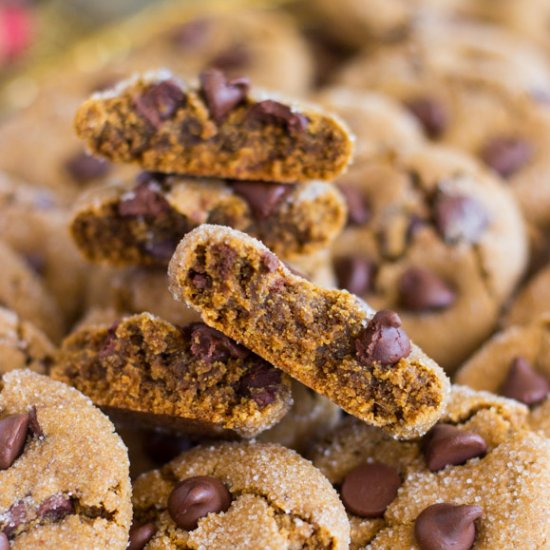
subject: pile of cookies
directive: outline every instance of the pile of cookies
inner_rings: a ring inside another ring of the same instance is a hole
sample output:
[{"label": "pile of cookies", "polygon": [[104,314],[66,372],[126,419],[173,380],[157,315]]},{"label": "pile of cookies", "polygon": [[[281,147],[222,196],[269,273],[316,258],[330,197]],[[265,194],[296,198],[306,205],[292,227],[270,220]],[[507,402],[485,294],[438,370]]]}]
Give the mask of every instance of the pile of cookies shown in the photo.
[{"label": "pile of cookies", "polygon": [[550,68],[543,36],[515,17],[511,1],[498,13],[467,3],[394,0],[337,3],[315,0],[286,12],[271,10],[207,16],[169,27],[112,65],[75,82],[64,73],[47,83],[32,107],[0,125],[0,257],[0,472],[0,549],[368,549],[452,550],[550,547],[550,512],[550,336],[549,254],[550,200],[546,198],[546,140],[550,133]]}]

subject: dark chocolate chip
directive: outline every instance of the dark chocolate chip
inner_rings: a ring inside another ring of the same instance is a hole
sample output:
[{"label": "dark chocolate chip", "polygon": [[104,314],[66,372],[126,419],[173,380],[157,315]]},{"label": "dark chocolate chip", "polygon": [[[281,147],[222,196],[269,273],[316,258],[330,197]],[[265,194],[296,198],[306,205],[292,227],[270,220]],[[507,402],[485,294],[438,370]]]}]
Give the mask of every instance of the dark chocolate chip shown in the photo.
[{"label": "dark chocolate chip", "polygon": [[413,267],[405,271],[401,276],[399,280],[399,285],[400,303],[406,310],[423,312],[426,311],[441,310],[449,307],[456,301],[456,292],[444,281],[433,272],[422,268]]},{"label": "dark chocolate chip", "polygon": [[338,187],[345,199],[348,211],[348,225],[362,225],[369,221],[371,213],[366,200],[358,189],[351,185],[340,184]]},{"label": "dark chocolate chip", "polygon": [[43,501],[38,510],[38,516],[40,519],[54,522],[59,521],[66,516],[74,513],[75,511],[74,505],[71,497],[61,494],[56,494]]},{"label": "dark chocolate chip", "polygon": [[487,445],[484,439],[478,433],[460,429],[453,425],[441,423],[434,426],[425,437],[422,445],[422,449],[426,463],[430,471],[435,472],[440,470],[449,465],[460,465],[472,458],[485,456],[487,449]]},{"label": "dark chocolate chip", "polygon": [[165,464],[191,448],[194,444],[186,437],[173,435],[168,433],[158,432],[150,432],[145,435],[142,444],[143,450],[148,457],[156,464],[160,466]]},{"label": "dark chocolate chip", "polygon": [[188,274],[189,279],[192,286],[199,290],[204,290],[212,287],[212,281],[209,275],[205,273],[198,272],[194,270],[190,270]]},{"label": "dark chocolate chip", "polygon": [[199,18],[188,22],[178,27],[172,32],[171,37],[172,43],[183,50],[193,50],[207,43],[207,40],[211,24],[207,18]]},{"label": "dark chocolate chip", "polygon": [[4,533],[0,531],[0,550],[9,550],[10,548],[10,544],[8,538]]},{"label": "dark chocolate chip", "polygon": [[290,132],[295,132],[297,133],[305,131],[307,127],[307,118],[301,114],[292,111],[290,107],[276,101],[270,100],[265,100],[252,105],[247,112],[247,120],[283,125]]},{"label": "dark chocolate chip", "polygon": [[252,59],[250,49],[245,44],[237,43],[229,46],[209,61],[208,66],[226,71],[233,71],[246,69],[251,63]]},{"label": "dark chocolate chip", "polygon": [[258,219],[265,219],[275,212],[277,208],[281,203],[294,189],[294,185],[286,185],[274,183],[258,182],[236,182],[232,182],[232,187],[236,194],[240,195],[245,199],[249,206],[253,216]]},{"label": "dark chocolate chip", "polygon": [[261,260],[262,265],[266,268],[268,272],[272,272],[276,271],[280,264],[281,263],[277,256],[271,252],[267,252],[262,255]]},{"label": "dark chocolate chip", "polygon": [[261,409],[275,401],[277,391],[281,382],[281,372],[270,365],[262,361],[252,366],[250,370],[241,378],[239,385],[239,393],[247,396],[254,400]]},{"label": "dark chocolate chip", "polygon": [[41,275],[45,273],[46,264],[46,260],[43,254],[36,252],[24,254],[24,258],[27,264],[36,274]]},{"label": "dark chocolate chip", "polygon": [[365,328],[358,335],[355,342],[357,357],[358,361],[364,365],[370,365],[374,363],[380,363],[384,365],[391,365],[396,363],[401,359],[408,356],[411,351],[411,343],[406,333],[402,328],[402,324],[398,314],[390,310],[383,310],[376,313]]},{"label": "dark chocolate chip", "polygon": [[166,262],[170,260],[179,242],[179,241],[173,238],[168,238],[161,240],[153,240],[146,242],[143,246],[143,250],[149,255],[155,259],[161,261]]},{"label": "dark chocolate chip", "polygon": [[430,506],[422,511],[417,518],[415,524],[415,536],[421,550],[470,550],[474,543],[476,533],[475,520],[481,517],[483,511],[480,506],[462,505],[454,505],[446,503],[439,503]]},{"label": "dark chocolate chip", "polygon": [[28,428],[31,433],[36,437],[42,439],[45,437],[42,429],[38,421],[37,415],[37,411],[34,405],[29,412],[29,423]]},{"label": "dark chocolate chip", "polygon": [[481,159],[492,169],[498,174],[505,178],[511,177],[525,166],[531,159],[534,153],[534,149],[530,142],[525,139],[516,137],[497,137],[489,141],[480,153]]},{"label": "dark chocolate chip", "polygon": [[210,513],[219,513],[227,510],[231,503],[231,495],[225,486],[219,479],[208,476],[197,476],[185,480],[177,484],[169,496],[168,501],[168,511],[171,517],[178,527],[187,530],[194,530],[198,524],[198,520],[206,516]]},{"label": "dark chocolate chip", "polygon": [[25,445],[29,424],[29,414],[14,414],[0,419],[0,470],[5,470],[9,468],[21,454]]},{"label": "dark chocolate chip", "polygon": [[533,405],[538,403],[545,399],[550,392],[550,381],[543,375],[534,370],[530,363],[523,357],[515,357],[510,365],[507,376],[502,385],[499,393],[506,397],[514,399],[528,405]]},{"label": "dark chocolate chip", "polygon": [[355,515],[366,518],[381,517],[390,503],[396,498],[398,490],[401,484],[401,479],[398,471],[390,466],[377,463],[360,465],[347,474],[343,482],[340,492],[342,500],[348,512]]},{"label": "dark chocolate chip", "polygon": [[81,183],[83,184],[105,176],[108,174],[111,169],[111,165],[105,160],[88,154],[83,151],[77,153],[68,159],[65,163],[65,169],[67,172],[76,183]]},{"label": "dark chocolate chip", "polygon": [[211,250],[216,259],[215,268],[220,277],[224,279],[230,275],[236,263],[238,255],[234,249],[225,243],[218,243],[220,244],[213,245]]},{"label": "dark chocolate chip", "polygon": [[227,114],[246,99],[250,85],[248,78],[240,78],[231,80],[227,80],[226,76],[220,70],[214,69],[208,69],[201,72],[199,77],[200,81],[201,91],[206,101],[210,113],[213,119],[219,123],[225,118]]},{"label": "dark chocolate chip", "polygon": [[150,541],[157,531],[156,527],[153,522],[140,525],[133,525],[130,530],[129,535],[129,545],[127,546],[127,550],[142,550],[146,544]]},{"label": "dark chocolate chip", "polygon": [[3,530],[4,534],[9,538],[16,532],[19,526],[25,523],[28,519],[27,508],[26,510],[25,501],[21,500],[9,507],[7,512],[3,514],[3,524],[4,522]]},{"label": "dark chocolate chip", "polygon": [[334,266],[339,288],[343,288],[356,295],[364,295],[372,291],[375,268],[373,262],[366,258],[358,256],[350,256],[336,259]]},{"label": "dark chocolate chip", "polygon": [[229,358],[242,359],[246,358],[250,353],[247,349],[239,345],[220,332],[202,323],[194,323],[189,326],[191,343],[190,348],[192,355],[197,358],[209,363],[216,361],[227,361]]},{"label": "dark chocolate chip", "polygon": [[453,243],[464,241],[475,244],[479,241],[489,224],[489,216],[484,206],[478,201],[471,197],[459,195],[449,195],[441,192],[436,199],[434,207],[435,223],[441,235],[447,242]]},{"label": "dark chocolate chip", "polygon": [[171,207],[162,194],[162,187],[155,181],[151,180],[141,182],[130,192],[123,195],[118,205],[118,212],[120,216],[125,217],[147,216],[152,218],[157,217],[170,211]]},{"label": "dark chocolate chip", "polygon": [[162,122],[172,117],[179,107],[183,106],[185,102],[185,96],[183,92],[176,83],[167,80],[149,85],[140,95],[134,98],[134,106],[138,113],[150,123],[154,128],[158,128]]},{"label": "dark chocolate chip", "polygon": [[448,117],[448,113],[440,101],[433,97],[420,97],[411,100],[405,103],[406,108],[412,113],[421,125],[427,136],[433,139],[440,137],[447,127],[449,122]]}]

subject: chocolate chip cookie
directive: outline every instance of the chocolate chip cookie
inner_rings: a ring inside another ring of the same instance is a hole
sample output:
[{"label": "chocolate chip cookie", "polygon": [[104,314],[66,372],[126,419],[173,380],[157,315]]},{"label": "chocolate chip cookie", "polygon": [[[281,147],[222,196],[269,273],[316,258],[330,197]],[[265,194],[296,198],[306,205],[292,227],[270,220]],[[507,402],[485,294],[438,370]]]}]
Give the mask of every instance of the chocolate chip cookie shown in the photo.
[{"label": "chocolate chip cookie", "polygon": [[42,548],[69,550],[76,548],[104,548],[124,550],[127,545],[132,513],[127,451],[110,422],[88,399],[74,389],[28,370],[16,370],[3,375],[0,396],[0,481],[2,488],[0,499],[0,543],[3,548],[19,549]]},{"label": "chocolate chip cookie", "polygon": [[440,420],[424,438],[416,441],[400,442],[354,419],[346,419],[312,454],[313,462],[338,489],[351,522],[351,548],[431,550],[437,548],[543,548],[549,534],[546,505],[540,506],[540,502],[548,502],[550,472],[547,466],[550,455],[550,442],[525,429],[525,407],[485,392],[475,392],[466,387],[454,386],[447,410]]},{"label": "chocolate chip cookie", "polygon": [[206,323],[240,342],[302,383],[327,397],[348,412],[369,423],[383,427],[395,436],[412,437],[426,431],[440,417],[448,392],[448,382],[441,368],[410,341],[397,314],[391,311],[374,312],[369,306],[345,291],[323,289],[290,272],[278,258],[257,240],[233,229],[205,224],[189,233],[178,246],[169,266],[170,288],[175,299],[185,301],[199,312]]},{"label": "chocolate chip cookie", "polygon": [[533,429],[541,431],[546,437],[550,437],[550,363],[548,359],[548,351],[550,347],[550,316],[547,312],[523,326],[513,326],[495,335],[462,366],[456,375],[456,383],[465,384],[475,389],[491,391],[516,400],[530,407],[529,421]]},{"label": "chocolate chip cookie", "polygon": [[275,444],[223,443],[209,446],[200,446],[184,453],[162,468],[142,475],[135,481],[133,493],[134,513],[134,535],[144,550],[182,548],[207,548],[211,550],[224,550],[228,548],[278,550],[284,548],[304,549],[309,548],[343,550],[349,545],[349,527],[343,507],[335,491],[317,469],[293,451]]},{"label": "chocolate chip cookie", "polygon": [[264,92],[251,93],[248,78],[228,79],[221,71],[210,69],[201,73],[199,84],[184,82],[166,71],[147,73],[121,83],[114,89],[94,95],[80,106],[75,121],[77,133],[87,144],[91,151],[116,162],[140,164],[146,170],[230,179],[272,181],[282,183],[303,182],[312,179],[330,180],[346,168],[352,154],[352,138],[342,121],[313,107],[305,107],[278,99]]},{"label": "chocolate chip cookie", "polygon": [[407,331],[415,342],[450,373],[489,336],[496,324],[501,306],[509,298],[527,263],[527,244],[522,216],[512,196],[502,183],[464,154],[441,146],[427,146],[408,153],[386,153],[354,167],[338,181],[348,200],[348,226],[333,246],[334,264],[339,285],[367,300],[376,309],[390,308],[399,314]]},{"label": "chocolate chip cookie", "polygon": [[53,377],[74,386],[87,395],[115,419],[123,424],[163,427],[172,431],[226,437],[238,435],[251,437],[270,427],[283,417],[291,405],[290,383],[285,375],[247,349],[215,330],[201,323],[180,327],[147,313],[124,318],[112,326],[85,326],[65,339],[51,373]]},{"label": "chocolate chip cookie", "polygon": [[327,247],[341,230],[347,217],[345,203],[337,188],[326,182],[312,181],[299,185],[285,185],[261,182],[243,182],[179,177],[145,172],[136,177],[136,181],[125,185],[114,185],[93,189],[82,197],[74,212],[70,225],[72,235],[81,252],[89,261],[117,266],[151,265],[166,266],[178,243],[185,234],[202,223],[209,223],[230,226],[257,237],[285,259],[312,253]]}]

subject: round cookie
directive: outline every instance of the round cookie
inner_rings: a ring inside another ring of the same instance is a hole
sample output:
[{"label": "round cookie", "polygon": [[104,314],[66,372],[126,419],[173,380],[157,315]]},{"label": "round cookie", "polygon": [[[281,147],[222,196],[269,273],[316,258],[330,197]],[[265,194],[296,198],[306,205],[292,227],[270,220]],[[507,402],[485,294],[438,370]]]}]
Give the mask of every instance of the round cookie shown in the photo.
[{"label": "round cookie", "polygon": [[38,329],[31,323],[23,320],[13,311],[0,307],[0,374],[17,369],[28,368],[39,373],[45,373],[53,362],[55,349],[43,332]]},{"label": "round cookie", "polygon": [[337,181],[348,197],[349,225],[332,247],[339,286],[362,297],[376,309],[396,309],[412,339],[447,370],[452,371],[489,336],[497,320],[500,308],[513,290],[527,262],[526,238],[521,215],[512,197],[504,186],[470,158],[457,151],[437,146],[428,146],[403,154],[389,153],[355,166]]},{"label": "round cookie", "polygon": [[[0,529],[9,540],[9,549],[20,550],[39,547],[60,550],[71,550],[75,548],[104,548],[124,550],[127,545],[132,512],[127,452],[109,420],[85,397],[74,389],[27,370],[17,370],[3,375],[0,397],[0,433],[3,441],[0,480],[2,488],[0,499]],[[12,446],[8,445],[11,436]]]},{"label": "round cookie", "polygon": [[[346,549],[349,543],[349,527],[343,507],[335,491],[317,469],[293,451],[274,444],[225,443],[211,446],[200,446],[184,453],[161,469],[144,474],[135,481],[133,493],[134,523],[140,525],[152,523],[152,535],[142,548],[146,550],[181,548],[207,548],[211,550],[220,550],[228,548],[277,550],[287,548]],[[196,476],[202,476],[201,492],[194,496],[193,485],[200,481]],[[193,504],[199,494],[205,495],[200,503]]]},{"label": "round cookie", "polygon": [[[550,442],[525,429],[525,407],[485,392],[475,392],[468,388],[455,386],[446,412],[430,433],[421,440],[400,443],[375,429],[348,418],[312,453],[313,462],[339,490],[351,522],[351,549],[424,550],[434,548],[488,549],[499,548],[542,548],[548,537],[547,507],[548,497],[550,473],[547,466],[550,455]],[[442,526],[441,519],[431,506],[437,503],[447,503],[447,521]]]},{"label": "round cookie", "polygon": [[456,374],[456,382],[467,385],[475,389],[491,391],[517,400],[529,406],[531,411],[528,421],[534,430],[540,430],[545,436],[550,438],[550,363],[549,359],[550,341],[550,314],[545,313],[524,326],[512,326],[495,335],[463,365]]}]

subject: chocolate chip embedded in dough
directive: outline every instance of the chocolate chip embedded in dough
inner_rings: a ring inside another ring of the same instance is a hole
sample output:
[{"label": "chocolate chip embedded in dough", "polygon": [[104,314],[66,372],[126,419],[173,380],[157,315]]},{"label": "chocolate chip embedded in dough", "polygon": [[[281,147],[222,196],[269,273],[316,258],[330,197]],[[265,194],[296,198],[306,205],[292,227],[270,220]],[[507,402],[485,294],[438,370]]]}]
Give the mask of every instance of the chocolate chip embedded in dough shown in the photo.
[{"label": "chocolate chip embedded in dough", "polygon": [[253,216],[258,219],[264,219],[273,214],[288,195],[293,190],[294,186],[273,183],[259,182],[241,182],[233,181],[231,185],[235,193],[245,199],[249,206]]},{"label": "chocolate chip embedded in dough", "polygon": [[90,155],[83,151],[82,151],[75,154],[66,160],[64,167],[66,171],[76,183],[87,183],[96,179],[101,178],[107,175],[111,169],[111,164],[106,160]]},{"label": "chocolate chip embedded in dough", "polygon": [[140,95],[135,97],[133,101],[135,108],[140,115],[151,124],[154,128],[158,128],[162,122],[172,117],[179,107],[183,106],[186,99],[184,93],[176,83],[167,80],[161,82],[150,84]]},{"label": "chocolate chip embedded in dough", "polygon": [[194,357],[201,359],[208,363],[216,361],[226,361],[231,357],[238,359],[244,359],[251,353],[247,349],[234,342],[222,333],[202,323],[194,323],[187,328],[191,333],[190,337],[191,343],[190,350]]},{"label": "chocolate chip embedded in dough", "polygon": [[504,178],[508,178],[512,176],[524,167],[533,157],[534,151],[532,144],[524,138],[514,137],[497,137],[489,141],[485,146],[480,153],[481,159],[498,174]]},{"label": "chocolate chip embedded in dough", "polygon": [[215,69],[206,69],[199,76],[201,91],[205,99],[210,113],[213,119],[217,122],[222,122],[226,115],[238,105],[245,100],[250,86],[250,82],[246,77],[228,80],[222,71]]},{"label": "chocolate chip embedded in dough", "polygon": [[274,402],[281,382],[281,372],[265,362],[261,361],[251,367],[251,368],[241,379],[239,385],[239,392],[249,397],[256,402],[259,407],[263,408]]},{"label": "chocolate chip embedded in dough", "polygon": [[405,103],[406,108],[410,111],[422,126],[427,136],[433,139],[440,137],[448,126],[449,118],[448,113],[444,107],[438,99],[433,97],[418,97]]},{"label": "chocolate chip embedded in dough", "polygon": [[249,109],[247,115],[247,120],[272,123],[284,125],[289,132],[299,133],[305,131],[308,123],[307,118],[299,113],[295,112],[288,106],[273,100],[265,100],[252,105]]},{"label": "chocolate chip embedded in dough", "polygon": [[550,392],[550,381],[543,375],[534,370],[530,363],[523,357],[515,357],[511,363],[506,378],[501,386],[499,393],[506,397],[514,399],[528,405],[534,405],[545,399]]},{"label": "chocolate chip embedded in dough", "polygon": [[345,199],[348,211],[348,225],[363,225],[370,219],[371,213],[367,202],[359,190],[351,185],[341,184],[337,186]]},{"label": "chocolate chip embedded in dough", "polygon": [[339,288],[345,289],[352,293],[360,296],[367,294],[372,290],[374,277],[375,267],[374,263],[365,257],[357,256],[340,257],[335,260],[334,266]]},{"label": "chocolate chip embedded in dough", "polygon": [[126,550],[142,550],[155,534],[157,530],[156,526],[152,523],[148,523],[140,525],[132,526],[129,533],[129,544]]},{"label": "chocolate chip embedded in dough", "polygon": [[426,269],[413,267],[405,271],[401,276],[399,280],[399,288],[400,302],[403,308],[410,311],[422,312],[445,309],[451,306],[456,300],[456,293],[447,283],[434,273]]},{"label": "chocolate chip embedded in dough", "polygon": [[0,470],[5,470],[11,467],[12,465],[22,452],[25,445],[29,424],[29,413],[24,414],[16,414],[5,417],[0,420]]}]

